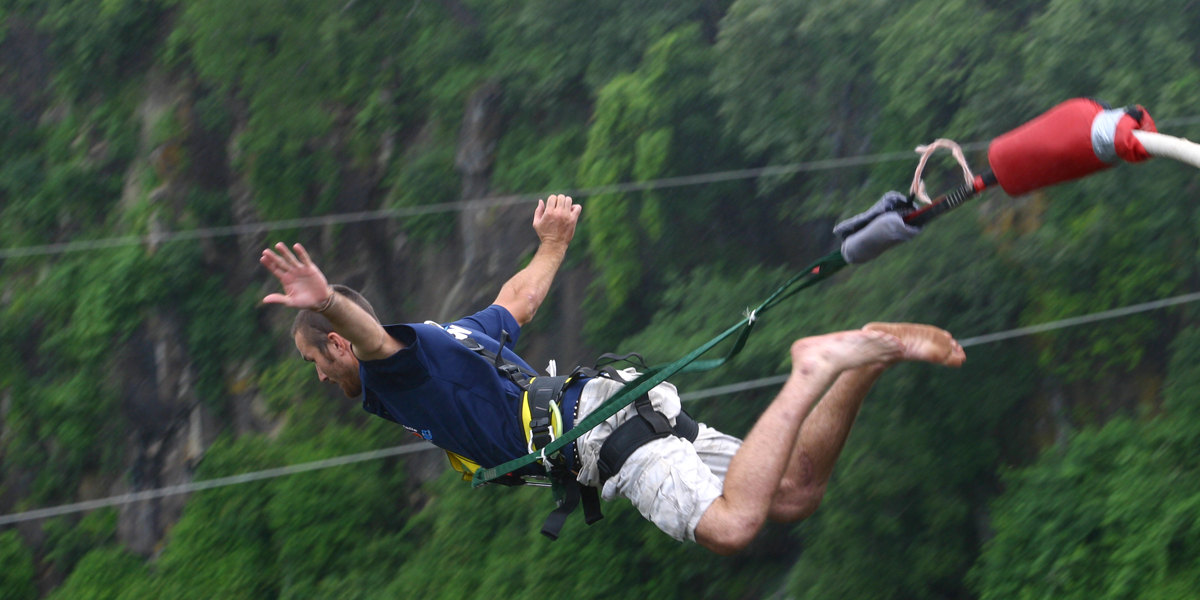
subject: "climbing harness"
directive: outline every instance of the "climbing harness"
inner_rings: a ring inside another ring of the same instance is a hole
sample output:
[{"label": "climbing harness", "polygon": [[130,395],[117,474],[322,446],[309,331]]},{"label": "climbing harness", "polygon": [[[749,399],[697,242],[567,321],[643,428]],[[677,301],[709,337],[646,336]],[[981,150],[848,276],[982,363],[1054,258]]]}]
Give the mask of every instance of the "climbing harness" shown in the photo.
[{"label": "climbing harness", "polygon": [[[597,489],[578,483],[578,457],[573,444],[549,448],[555,441],[563,436],[565,424],[562,414],[562,400],[568,387],[582,379],[605,377],[624,383],[624,379],[611,365],[625,360],[645,369],[644,361],[635,353],[623,355],[604,354],[593,368],[578,367],[568,376],[540,376],[488,350],[471,337],[459,334],[452,336],[466,347],[494,365],[499,373],[522,388],[522,422],[529,455],[545,468],[547,484],[554,490],[558,506],[547,517],[541,532],[552,540],[557,540],[568,516],[582,503],[586,523],[590,525],[603,518]],[[653,408],[647,391],[634,401],[637,414],[618,427],[601,446],[598,465],[602,483],[617,472],[633,452],[649,442],[671,435],[694,441],[698,433],[698,423],[683,411],[676,417],[676,424],[672,426],[666,416]],[[481,467],[475,462],[447,450],[453,467],[468,479]],[[506,485],[548,485],[534,480],[532,475],[518,476],[511,471],[488,482]],[[501,349],[509,337],[508,332],[501,332]],[[750,313],[747,318],[751,323],[756,317]]]},{"label": "climbing harness", "polygon": [[558,505],[549,515],[543,525],[541,533],[552,540],[557,540],[567,517],[582,503],[586,522],[589,525],[603,518],[597,489],[581,485],[577,479],[578,458],[574,445],[548,455],[545,447],[563,434],[563,419],[560,408],[567,387],[579,380],[580,374],[578,370],[567,376],[537,377],[532,380],[523,397],[522,412],[528,446],[531,453],[538,453],[540,461],[545,469]]},{"label": "climbing harness", "polygon": [[561,398],[568,384],[573,381],[570,376],[552,377],[538,376],[530,381],[523,395],[522,408],[522,422],[525,426],[525,436],[529,453],[543,448],[561,434],[564,426],[560,408]]},{"label": "climbing harness", "polygon": [[[682,409],[676,417],[676,422],[673,426],[666,415],[654,408],[648,392],[637,397],[633,402],[636,413],[614,429],[601,445],[598,455],[597,467],[599,472],[601,490],[606,481],[618,472],[631,455],[639,448],[655,440],[674,435],[693,443],[698,435],[698,423]],[[611,365],[623,361],[643,370],[648,369],[642,356],[635,352],[622,355],[612,354],[601,354],[594,369],[577,368],[589,378],[604,377],[625,385],[627,380]],[[758,317],[748,309],[743,313],[748,323],[753,323]]]},{"label": "climbing harness", "polygon": [[[493,365],[501,376],[511,381],[523,390],[521,405],[521,420],[529,454],[543,467],[545,475],[518,475],[510,471],[490,482],[508,486],[531,485],[551,488],[557,504],[544,523],[541,533],[553,540],[557,539],[567,517],[582,503],[586,520],[589,525],[603,518],[597,490],[581,485],[577,480],[574,446],[561,446],[551,450],[546,447],[564,434],[565,423],[562,413],[562,401],[567,388],[595,371],[577,368],[568,376],[540,376],[517,364],[504,358],[501,352],[510,339],[508,332],[502,330],[500,342],[501,353],[492,353],[468,335],[450,334],[458,341]],[[452,466],[468,480],[481,468],[479,464],[460,455],[447,451]]]}]

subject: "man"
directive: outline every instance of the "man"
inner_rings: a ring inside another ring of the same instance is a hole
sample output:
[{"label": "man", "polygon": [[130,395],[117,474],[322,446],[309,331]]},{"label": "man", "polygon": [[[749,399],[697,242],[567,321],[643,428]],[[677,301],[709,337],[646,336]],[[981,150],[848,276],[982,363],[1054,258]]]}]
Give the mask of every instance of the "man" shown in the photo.
[{"label": "man", "polygon": [[[576,441],[578,481],[601,488],[605,499],[628,497],[643,515],[678,540],[693,540],[718,553],[731,554],[747,546],[768,519],[787,523],[808,517],[816,509],[866,392],[887,367],[906,359],[959,367],[966,355],[949,334],[934,327],[909,324],[871,324],[859,330],[800,339],[791,346],[792,374],[743,442],[701,424],[693,442],[674,435],[656,439],[633,451],[619,471],[601,482],[596,456],[609,435],[624,422],[637,416],[630,406]],[[261,261],[283,285],[285,293],[268,295],[263,301],[300,309],[292,333],[301,357],[315,364],[319,380],[338,384],[349,398],[361,398],[367,411],[399,423],[446,450],[489,468],[527,453],[520,413],[521,387],[499,374],[495,366],[455,338],[466,335],[506,361],[529,368],[511,349],[523,325],[530,321],[543,301],[573,237],[581,206],[560,194],[539,202],[532,223],[542,243],[531,262],[504,285],[492,307],[442,328],[435,324],[381,325],[366,300],[345,286],[332,287],[301,245],[264,250]],[[561,402],[567,429],[613,394],[622,383],[596,377],[567,388]],[[680,412],[678,396],[671,384],[662,384],[649,395],[654,408],[674,423]]]}]

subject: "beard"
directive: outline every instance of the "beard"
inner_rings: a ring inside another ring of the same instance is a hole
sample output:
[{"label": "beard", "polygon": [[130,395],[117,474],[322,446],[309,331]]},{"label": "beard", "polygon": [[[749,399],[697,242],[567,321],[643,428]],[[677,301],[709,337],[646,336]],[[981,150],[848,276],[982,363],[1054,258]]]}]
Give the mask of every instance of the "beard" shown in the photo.
[{"label": "beard", "polygon": [[356,399],[360,397],[362,393],[362,387],[361,382],[357,381],[352,382],[342,383],[338,384],[341,389],[348,399]]},{"label": "beard", "polygon": [[356,399],[362,395],[363,389],[359,372],[355,369],[346,369],[345,371],[333,376],[329,377],[329,382],[338,386],[346,396],[347,398]]}]

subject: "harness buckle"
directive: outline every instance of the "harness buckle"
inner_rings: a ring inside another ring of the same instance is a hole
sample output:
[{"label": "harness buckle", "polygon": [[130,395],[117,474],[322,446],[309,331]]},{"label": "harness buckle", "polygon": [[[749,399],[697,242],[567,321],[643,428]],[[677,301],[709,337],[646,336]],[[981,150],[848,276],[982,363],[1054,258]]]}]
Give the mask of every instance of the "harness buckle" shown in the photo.
[{"label": "harness buckle", "polygon": [[565,477],[569,479],[574,477],[567,468],[566,458],[562,451],[557,451],[548,455],[544,447],[536,452],[539,456],[538,460],[543,466],[546,472],[545,477],[550,480],[561,480]]},{"label": "harness buckle", "polygon": [[531,429],[532,434],[528,444],[528,452],[533,453],[542,450],[544,453],[544,446],[540,449],[534,446],[534,441],[540,437],[548,435],[549,439],[545,445],[554,442],[556,439],[554,428],[547,423],[547,425],[543,427],[539,427],[535,429]]},{"label": "harness buckle", "polygon": [[508,363],[497,366],[496,369],[505,376],[510,379],[514,379],[518,375],[525,376],[521,372],[520,367],[512,363]]}]

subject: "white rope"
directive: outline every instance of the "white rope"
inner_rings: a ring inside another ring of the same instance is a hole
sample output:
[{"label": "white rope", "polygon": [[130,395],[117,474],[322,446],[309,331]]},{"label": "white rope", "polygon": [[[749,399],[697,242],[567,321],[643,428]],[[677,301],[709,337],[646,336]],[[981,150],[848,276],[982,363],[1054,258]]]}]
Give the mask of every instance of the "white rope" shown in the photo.
[{"label": "white rope", "polygon": [[1163,134],[1134,130],[1133,134],[1138,139],[1149,154],[1158,157],[1169,158],[1200,168],[1200,145],[1183,138],[1179,138]]},{"label": "white rope", "polygon": [[[0,259],[59,254],[148,244],[252,234],[280,230],[297,229],[410,217],[520,204],[546,197],[548,192],[514,194],[394,209],[386,209],[220,227],[203,228],[150,235],[135,235],[0,249]],[[579,198],[608,194],[673,188],[807,172],[836,169],[909,159],[912,155],[903,151],[757,168],[726,171],[552,192]],[[985,141],[973,149],[982,149],[988,145]]]},{"label": "white rope", "polygon": [[149,490],[106,498],[0,516],[0,525],[4,525],[53,517],[105,507],[125,504],[232,485],[267,479],[405,454],[437,448],[427,442],[411,444],[295,465]]},{"label": "white rope", "polygon": [[978,336],[960,340],[960,344],[964,348],[1033,334],[1105,320],[1196,301],[1200,300],[1200,293],[1192,293],[1174,297],[1071,318],[1064,319],[1043,324],[1014,329],[1003,332]]},{"label": "white rope", "polygon": [[[22,247],[0,248],[0,259],[47,255],[158,243],[252,234],[279,230],[307,228],[388,219],[394,219],[499,206],[508,206],[532,201],[549,194],[545,192],[539,194],[524,193],[395,209],[387,209],[221,227],[202,228],[151,235],[133,235]],[[554,192],[579,198],[604,194],[664,189],[815,171],[828,170],[911,159],[909,152],[890,152],[835,159],[821,160],[758,168],[725,171]],[[1182,126],[1200,124],[1200,115],[1161,120],[1157,124]],[[986,149],[991,142],[981,141],[961,145],[962,150],[968,152]]]},{"label": "white rope", "polygon": [[[8,525],[158,498],[301,473],[387,457],[439,449],[427,442],[419,442],[380,450],[221,478],[201,481],[100,499],[0,516],[0,525]],[[1200,293],[1191,293],[1156,301],[990,334],[960,340],[960,346],[968,347],[1110,319],[1200,300]],[[788,374],[769,377],[680,394],[681,401],[692,401],[782,384],[788,379]]]}]

